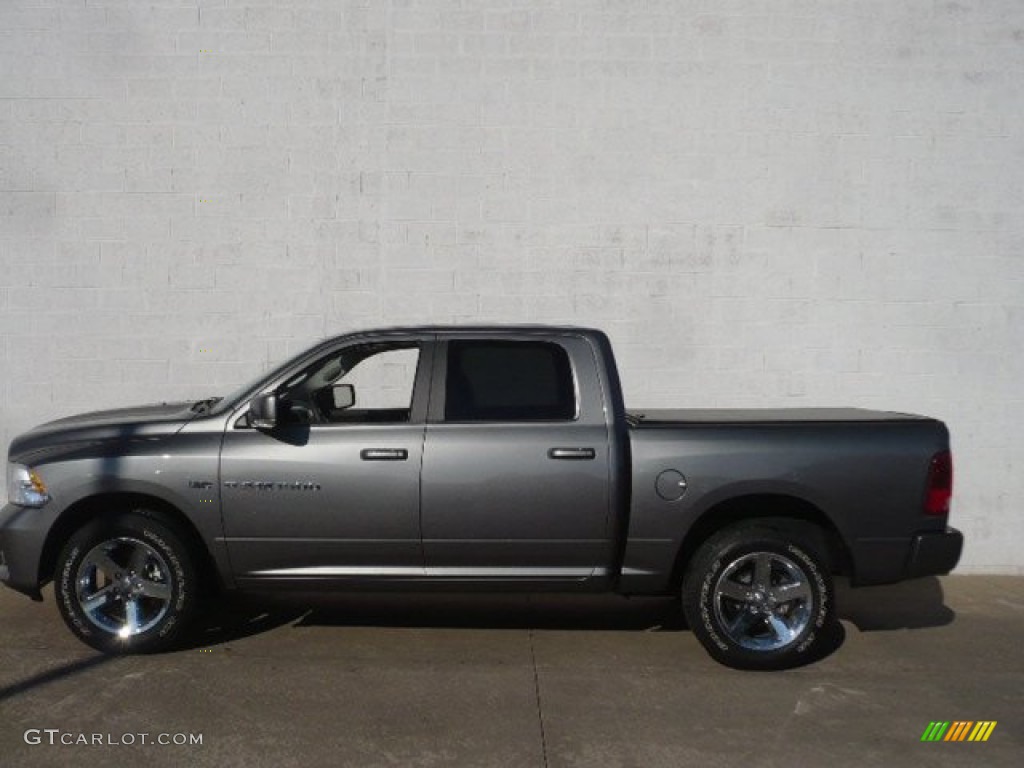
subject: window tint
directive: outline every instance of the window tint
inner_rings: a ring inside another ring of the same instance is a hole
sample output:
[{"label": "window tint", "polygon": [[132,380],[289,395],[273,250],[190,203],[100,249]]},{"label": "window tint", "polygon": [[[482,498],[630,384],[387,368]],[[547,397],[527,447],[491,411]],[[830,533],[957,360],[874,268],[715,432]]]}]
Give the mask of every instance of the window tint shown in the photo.
[{"label": "window tint", "polygon": [[571,420],[575,415],[575,400],[572,374],[566,351],[556,344],[545,342],[487,341],[451,341],[448,346],[445,418],[450,421],[510,421]]}]

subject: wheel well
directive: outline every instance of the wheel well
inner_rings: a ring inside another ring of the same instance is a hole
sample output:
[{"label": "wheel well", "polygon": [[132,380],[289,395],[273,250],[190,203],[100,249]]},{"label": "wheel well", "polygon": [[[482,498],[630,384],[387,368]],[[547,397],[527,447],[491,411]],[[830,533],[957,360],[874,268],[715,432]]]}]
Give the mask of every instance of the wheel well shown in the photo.
[{"label": "wheel well", "polygon": [[48,533],[40,561],[39,584],[52,580],[61,548],[76,531],[91,520],[106,514],[120,513],[142,508],[156,512],[162,520],[181,533],[190,552],[197,554],[196,565],[207,584],[214,584],[219,589],[223,587],[218,570],[209,551],[195,526],[182,511],[160,498],[145,494],[116,492],[100,494],[82,499],[69,506],[61,515]]},{"label": "wheel well", "polygon": [[672,584],[678,587],[682,582],[686,567],[698,549],[708,538],[724,528],[746,521],[761,521],[770,527],[780,530],[798,530],[815,540],[833,573],[848,574],[851,559],[843,538],[829,518],[817,506],[797,497],[775,494],[755,494],[726,500],[711,507],[691,526],[685,537],[674,566]]}]

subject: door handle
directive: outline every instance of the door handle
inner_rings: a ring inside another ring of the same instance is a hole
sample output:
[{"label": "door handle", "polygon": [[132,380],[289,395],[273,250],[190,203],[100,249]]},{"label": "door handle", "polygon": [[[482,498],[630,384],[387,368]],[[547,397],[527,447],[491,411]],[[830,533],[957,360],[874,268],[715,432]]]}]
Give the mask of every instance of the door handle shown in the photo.
[{"label": "door handle", "polygon": [[367,448],[360,451],[360,458],[365,461],[403,461],[408,459],[408,451],[404,449]]},{"label": "door handle", "polygon": [[548,454],[549,459],[578,460],[593,460],[596,456],[596,451],[592,448],[567,448],[557,447],[549,449]]}]

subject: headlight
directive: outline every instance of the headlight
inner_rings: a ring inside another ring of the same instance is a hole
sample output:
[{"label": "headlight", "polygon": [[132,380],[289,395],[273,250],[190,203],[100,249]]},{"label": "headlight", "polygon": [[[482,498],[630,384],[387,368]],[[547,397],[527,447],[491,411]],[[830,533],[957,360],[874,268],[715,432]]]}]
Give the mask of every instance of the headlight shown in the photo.
[{"label": "headlight", "polygon": [[36,471],[24,465],[9,463],[7,481],[8,495],[10,503],[21,506],[32,507],[40,507],[46,504],[50,499],[47,489],[42,479]]}]

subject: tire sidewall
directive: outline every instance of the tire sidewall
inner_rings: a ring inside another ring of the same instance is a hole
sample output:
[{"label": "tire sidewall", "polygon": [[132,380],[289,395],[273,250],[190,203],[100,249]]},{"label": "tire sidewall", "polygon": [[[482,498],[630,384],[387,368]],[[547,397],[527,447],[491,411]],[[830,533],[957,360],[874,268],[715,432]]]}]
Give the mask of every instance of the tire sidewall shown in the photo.
[{"label": "tire sidewall", "polygon": [[[194,603],[195,572],[182,541],[168,526],[153,518],[143,509],[130,513],[94,520],[83,527],[71,537],[59,556],[54,577],[56,598],[61,615],[73,633],[90,646],[107,653],[141,653],[162,650],[170,646],[178,636],[192,612]],[[168,563],[171,597],[167,612],[156,625],[142,633],[124,639],[102,629],[87,617],[78,600],[76,590],[76,577],[82,561],[93,548],[102,542],[121,537],[138,539],[154,549]]]},{"label": "tire sidewall", "polygon": [[[688,623],[708,652],[721,663],[741,669],[779,669],[797,666],[813,660],[813,655],[834,620],[834,596],[831,577],[822,558],[805,542],[787,534],[741,529],[730,535],[713,539],[701,550],[687,578],[683,597]],[[793,641],[781,648],[768,651],[758,651],[742,647],[730,638],[716,619],[714,604],[714,589],[723,569],[740,557],[757,552],[768,552],[786,557],[803,571],[812,594],[813,613],[806,627]]]}]

